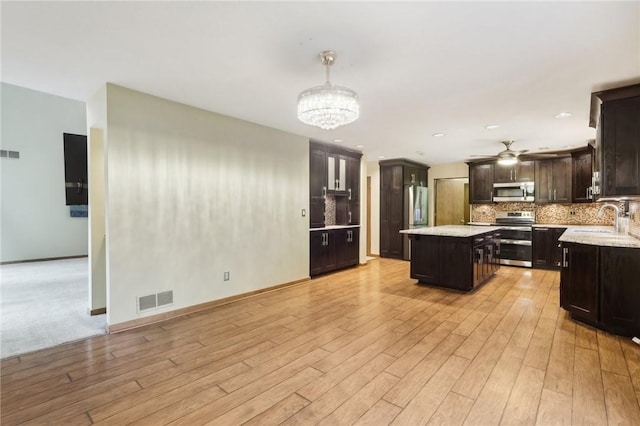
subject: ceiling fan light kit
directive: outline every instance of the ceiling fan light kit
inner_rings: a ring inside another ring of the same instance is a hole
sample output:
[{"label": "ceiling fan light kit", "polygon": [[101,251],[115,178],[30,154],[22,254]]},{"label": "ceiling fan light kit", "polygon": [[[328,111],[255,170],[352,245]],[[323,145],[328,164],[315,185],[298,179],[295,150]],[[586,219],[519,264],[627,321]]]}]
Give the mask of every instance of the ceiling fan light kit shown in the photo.
[{"label": "ceiling fan light kit", "polygon": [[313,87],[302,92],[298,97],[297,111],[298,119],[303,123],[322,128],[320,129],[330,130],[353,122],[359,118],[360,108],[357,93],[349,88],[332,85],[330,81],[330,67],[334,64],[337,54],[332,51],[325,51],[320,53],[320,58],[321,62],[326,68],[326,81],[324,85]]},{"label": "ceiling fan light kit", "polygon": [[[490,157],[497,158],[497,164],[503,166],[508,166],[516,164],[519,162],[519,156],[524,153],[528,152],[528,150],[515,151],[510,149],[510,147],[515,141],[501,141],[505,145],[506,149],[500,152],[494,156],[488,156]],[[485,156],[478,156],[481,157],[487,157]]]}]

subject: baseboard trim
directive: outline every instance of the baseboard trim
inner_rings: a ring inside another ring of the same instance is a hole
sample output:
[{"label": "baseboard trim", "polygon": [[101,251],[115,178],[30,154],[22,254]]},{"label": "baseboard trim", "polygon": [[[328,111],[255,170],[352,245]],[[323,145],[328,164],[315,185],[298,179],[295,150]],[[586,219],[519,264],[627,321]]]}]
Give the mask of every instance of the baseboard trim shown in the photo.
[{"label": "baseboard trim", "polygon": [[86,258],[89,256],[87,255],[76,255],[74,256],[70,256],[56,257],[48,258],[30,259],[24,260],[10,261],[0,262],[0,265],[16,264],[23,263],[39,262],[46,261],[51,261],[69,259],[82,258]]},{"label": "baseboard trim", "polygon": [[106,313],[106,307],[102,308],[101,308],[90,310],[90,315],[92,316],[104,314]]},{"label": "baseboard trim", "polygon": [[121,332],[186,315],[228,304],[238,300],[249,298],[261,294],[300,284],[311,280],[309,277],[302,279],[293,281],[233,296],[183,308],[142,318],[136,319],[115,324],[107,324],[106,329],[108,334],[112,334]]}]

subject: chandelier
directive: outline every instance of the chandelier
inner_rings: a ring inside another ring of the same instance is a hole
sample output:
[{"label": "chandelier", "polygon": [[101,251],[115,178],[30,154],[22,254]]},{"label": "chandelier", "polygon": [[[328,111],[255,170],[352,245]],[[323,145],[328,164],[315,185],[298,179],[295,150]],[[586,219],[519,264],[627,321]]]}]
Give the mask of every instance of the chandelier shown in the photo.
[{"label": "chandelier", "polygon": [[334,64],[336,57],[336,53],[332,51],[325,51],[319,54],[322,64],[326,66],[326,81],[325,85],[313,87],[302,92],[298,97],[298,119],[304,123],[326,129],[334,129],[342,125],[348,124],[358,119],[360,106],[356,92],[348,88],[339,86],[332,85],[330,81],[330,67]]}]

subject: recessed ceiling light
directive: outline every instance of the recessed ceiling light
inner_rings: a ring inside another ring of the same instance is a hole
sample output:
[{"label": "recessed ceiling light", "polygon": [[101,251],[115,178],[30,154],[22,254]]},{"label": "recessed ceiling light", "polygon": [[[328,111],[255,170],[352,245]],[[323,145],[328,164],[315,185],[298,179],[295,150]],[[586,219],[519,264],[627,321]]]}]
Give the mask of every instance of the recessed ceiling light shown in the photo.
[{"label": "recessed ceiling light", "polygon": [[424,154],[424,152],[422,151],[416,151],[416,155],[417,154],[421,156],[425,155]]},{"label": "recessed ceiling light", "polygon": [[441,137],[445,136],[445,133],[435,133],[431,135],[434,137]]},{"label": "recessed ceiling light", "polygon": [[334,139],[333,142],[335,143],[339,143],[344,141],[341,139]]},{"label": "recessed ceiling light", "polygon": [[356,148],[364,148],[364,145],[356,145]]},{"label": "recessed ceiling light", "polygon": [[500,127],[500,125],[493,124],[485,126],[485,129],[492,130],[492,129],[496,129]]},{"label": "recessed ceiling light", "polygon": [[555,115],[554,118],[559,119],[567,118],[572,116],[573,115],[569,112],[562,112]]},{"label": "recessed ceiling light", "polygon": [[570,148],[574,146],[572,145],[566,145],[563,147],[568,148]]},{"label": "recessed ceiling light", "polygon": [[384,159],[387,157],[383,156],[378,156],[379,159]]},{"label": "recessed ceiling light", "polygon": [[540,150],[547,150],[550,148],[547,146],[543,146],[538,148]]}]

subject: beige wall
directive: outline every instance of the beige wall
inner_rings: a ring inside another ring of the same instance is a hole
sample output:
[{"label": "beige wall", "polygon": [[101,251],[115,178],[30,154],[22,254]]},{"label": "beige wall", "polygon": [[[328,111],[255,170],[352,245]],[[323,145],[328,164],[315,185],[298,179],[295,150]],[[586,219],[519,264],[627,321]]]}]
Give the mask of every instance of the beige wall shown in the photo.
[{"label": "beige wall", "polygon": [[[202,110],[109,84],[107,88],[107,138],[105,148],[107,184],[106,197],[108,323],[112,325],[144,316],[194,305],[309,277],[309,221],[300,214],[309,204],[308,140],[302,137]],[[174,306],[139,314],[136,309],[137,297],[169,290],[174,291]],[[230,271],[231,281],[223,281],[224,271]]]}]

